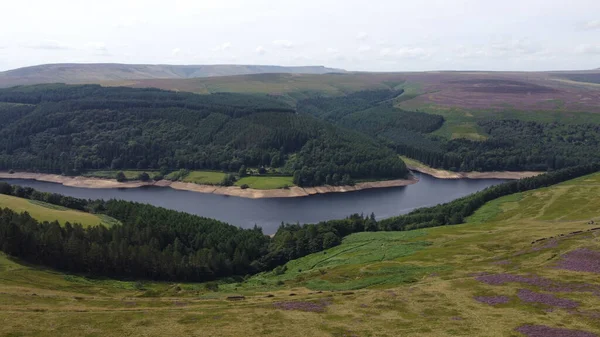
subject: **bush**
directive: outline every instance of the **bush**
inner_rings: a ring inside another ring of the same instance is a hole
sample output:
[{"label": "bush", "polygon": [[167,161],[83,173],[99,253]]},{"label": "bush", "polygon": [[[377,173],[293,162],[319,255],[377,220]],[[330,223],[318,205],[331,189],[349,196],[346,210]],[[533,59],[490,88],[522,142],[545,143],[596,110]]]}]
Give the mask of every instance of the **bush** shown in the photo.
[{"label": "bush", "polygon": [[249,187],[249,185],[247,184],[243,184],[239,187],[242,189],[248,189]]},{"label": "bush", "polygon": [[229,174],[225,176],[221,182],[221,185],[224,186],[233,186],[236,181],[236,177],[232,174]]},{"label": "bush", "polygon": [[164,175],[163,175],[159,173],[159,174],[154,175],[152,179],[155,181],[159,181],[164,179]]},{"label": "bush", "polygon": [[219,286],[218,283],[214,282],[208,282],[204,284],[206,290],[216,292],[219,290]]},{"label": "bush", "polygon": [[15,172],[15,171],[11,169],[10,171],[9,169],[9,174],[14,174]]},{"label": "bush", "polygon": [[116,174],[116,180],[119,182],[125,182],[127,179],[125,175],[122,171],[121,171]]},{"label": "bush", "polygon": [[150,176],[145,172],[143,172],[138,175],[138,179],[144,182],[146,182],[150,180]]},{"label": "bush", "polygon": [[287,270],[287,266],[285,265],[281,266],[279,266],[273,269],[274,276],[275,275],[280,275],[284,274]]}]

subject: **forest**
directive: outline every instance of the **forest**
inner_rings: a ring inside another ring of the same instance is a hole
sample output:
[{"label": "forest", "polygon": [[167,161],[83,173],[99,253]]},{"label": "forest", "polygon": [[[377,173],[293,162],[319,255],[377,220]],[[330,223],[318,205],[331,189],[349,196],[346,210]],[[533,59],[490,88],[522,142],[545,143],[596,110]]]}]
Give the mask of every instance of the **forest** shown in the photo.
[{"label": "forest", "polygon": [[[115,200],[84,200],[52,193],[40,192],[33,189],[0,182],[0,193],[97,214],[104,214],[119,220],[121,224],[108,227],[101,225],[89,227],[68,223],[62,226],[57,222],[39,222],[26,213],[19,214],[9,209],[0,209],[0,250],[29,262],[75,273],[131,279],[206,281],[221,277],[242,276],[267,270],[290,260],[294,255],[282,256],[277,252],[270,252],[279,246],[271,244],[270,236],[264,235],[261,228],[243,229],[215,220],[144,204]],[[298,252],[304,255],[332,247],[340,243],[339,238],[322,229],[323,224],[311,225],[305,248]],[[347,219],[333,221],[364,227],[362,223],[368,220],[356,215]]]},{"label": "forest", "polygon": [[214,220],[144,204],[122,201],[83,200],[11,185],[0,182],[0,193],[113,217],[122,223],[106,227],[102,225],[90,227],[67,223],[63,227],[57,222],[38,222],[26,213],[19,214],[9,209],[0,209],[0,250],[29,262],[71,272],[120,278],[180,281],[206,281],[221,277],[237,277],[273,269],[295,259],[339,245],[344,237],[352,233],[382,231],[401,231],[461,223],[487,202],[503,196],[548,186],[599,171],[600,163],[568,168],[529,178],[497,185],[463,198],[445,204],[414,210],[408,214],[377,221],[374,214],[368,216],[355,214],[343,219],[304,225],[296,224],[282,224],[272,239],[264,234],[261,228],[243,229]]},{"label": "forest", "polygon": [[417,112],[404,111],[394,107],[393,102],[399,91],[379,90],[359,92],[342,97],[320,97],[307,99],[298,103],[298,112],[325,119],[339,126],[358,131],[377,139],[398,153],[420,161],[430,166],[455,171],[546,171],[587,164],[600,161],[600,126],[596,124],[543,123],[530,121],[512,120],[485,120],[478,122],[479,126],[487,136],[487,140],[479,141],[464,139],[447,139],[431,134],[443,125],[444,121],[442,116]]},{"label": "forest", "polygon": [[166,170],[193,169],[205,169],[238,172],[241,167],[268,167],[282,168],[286,174],[294,175],[296,185],[303,186],[351,184],[355,179],[381,179],[404,178],[408,172],[404,164],[391,149],[382,146],[370,137],[355,131],[340,127],[306,114],[297,114],[294,108],[272,96],[219,93],[208,95],[172,92],[155,89],[139,89],[90,85],[66,85],[54,84],[0,89],[0,118],[0,169],[23,170],[77,175],[87,170],[156,169]]}]

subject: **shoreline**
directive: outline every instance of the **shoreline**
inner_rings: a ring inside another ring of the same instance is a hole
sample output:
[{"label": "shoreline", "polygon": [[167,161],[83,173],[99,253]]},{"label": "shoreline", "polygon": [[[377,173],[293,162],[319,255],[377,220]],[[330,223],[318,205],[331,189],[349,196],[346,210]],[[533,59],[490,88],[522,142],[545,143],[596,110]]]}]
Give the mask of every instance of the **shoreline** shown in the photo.
[{"label": "shoreline", "polygon": [[413,165],[406,163],[408,169],[432,176],[439,179],[497,179],[516,180],[535,176],[546,173],[545,172],[531,171],[503,171],[481,172],[455,172],[444,170],[435,169],[430,167],[425,167]]},{"label": "shoreline", "polygon": [[73,177],[51,174],[20,172],[11,173],[5,172],[0,172],[0,179],[17,179],[32,180],[62,184],[69,187],[105,189],[120,188],[138,188],[148,186],[167,187],[179,190],[195,192],[239,197],[252,199],[267,198],[277,198],[304,197],[319,194],[353,192],[367,189],[397,187],[406,186],[417,183],[419,180],[413,175],[406,179],[357,183],[355,186],[324,186],[301,188],[303,187],[293,186],[288,189],[283,189],[261,190],[249,188],[245,189],[235,186],[224,187],[224,186],[203,185],[176,181],[163,180],[155,182],[143,182],[139,181],[117,182],[116,180],[78,176]]}]

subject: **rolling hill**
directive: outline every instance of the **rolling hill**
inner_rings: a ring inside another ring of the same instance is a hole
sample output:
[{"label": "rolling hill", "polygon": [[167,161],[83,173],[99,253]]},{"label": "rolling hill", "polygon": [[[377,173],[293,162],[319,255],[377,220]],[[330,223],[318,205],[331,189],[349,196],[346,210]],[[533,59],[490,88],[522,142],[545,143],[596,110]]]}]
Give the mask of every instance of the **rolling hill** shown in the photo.
[{"label": "rolling hill", "polygon": [[321,74],[334,72],[339,73],[345,70],[328,68],[321,66],[307,66],[293,67],[262,65],[155,65],[133,64],[82,64],[72,63],[70,64],[49,64],[27,67],[0,72],[0,87],[7,87],[19,85],[50,83],[85,84],[101,83],[109,81],[116,81],[150,79],[180,79],[265,73]]}]

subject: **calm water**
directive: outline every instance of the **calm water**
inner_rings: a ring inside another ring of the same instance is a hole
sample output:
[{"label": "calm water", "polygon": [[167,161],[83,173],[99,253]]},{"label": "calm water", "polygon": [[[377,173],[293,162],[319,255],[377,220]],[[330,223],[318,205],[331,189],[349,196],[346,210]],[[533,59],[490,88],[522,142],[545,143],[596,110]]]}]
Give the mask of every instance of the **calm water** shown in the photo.
[{"label": "calm water", "polygon": [[176,190],[170,188],[148,187],[133,189],[92,189],[68,187],[59,184],[29,180],[7,179],[8,183],[31,187],[41,191],[57,193],[79,198],[92,199],[120,199],[145,203],[216,219],[246,228],[256,225],[261,226],[266,234],[274,233],[282,221],[288,223],[315,223],[320,221],[343,218],[353,213],[375,214],[378,219],[406,213],[416,208],[447,202],[503,182],[503,180],[443,180],[416,173],[421,178],[418,183],[410,186],[380,189],[375,189],[346,193],[336,193],[297,198],[248,199],[235,197]]}]

